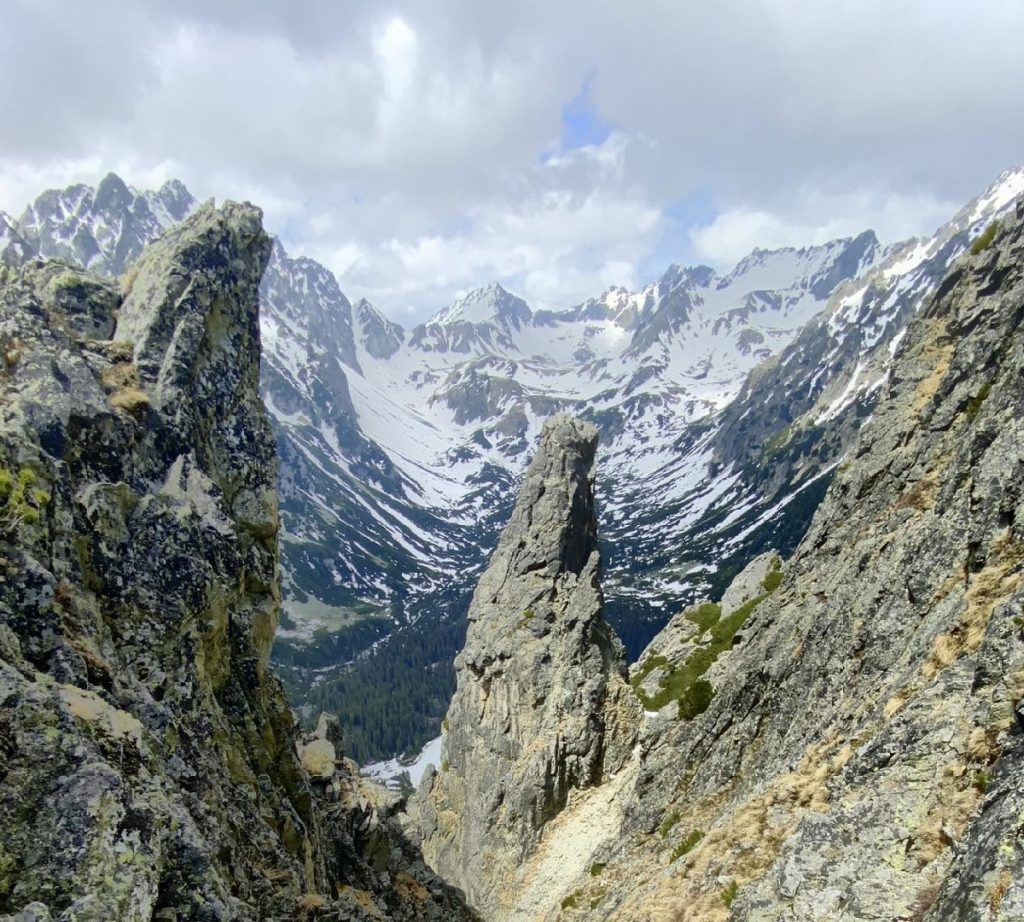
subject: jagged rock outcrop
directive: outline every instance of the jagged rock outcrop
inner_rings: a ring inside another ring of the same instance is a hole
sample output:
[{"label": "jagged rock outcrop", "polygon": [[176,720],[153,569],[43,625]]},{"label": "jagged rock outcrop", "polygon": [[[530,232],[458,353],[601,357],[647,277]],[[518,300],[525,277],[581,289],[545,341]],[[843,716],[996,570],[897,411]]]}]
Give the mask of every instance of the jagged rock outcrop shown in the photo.
[{"label": "jagged rock outcrop", "polygon": [[271,243],[253,206],[228,203],[219,210],[208,204],[147,249],[124,281],[126,289],[58,262],[31,261],[0,273],[0,919],[105,922],[109,920],[469,919],[457,894],[433,878],[387,818],[379,814],[323,726],[335,765],[320,759],[314,777],[301,766],[297,727],[267,660],[279,610],[275,442],[258,391],[260,349],[257,296]]},{"label": "jagged rock outcrop", "polygon": [[738,641],[709,675],[714,694],[701,714],[643,734],[638,775],[618,835],[597,876],[565,883],[574,892],[546,908],[550,919],[644,920],[889,920],[1003,922],[1024,918],[1024,405],[1024,205],[990,241],[962,259],[909,326],[874,416],[863,429],[776,590],[753,609]]},{"label": "jagged rock outcrop", "polygon": [[641,718],[639,704],[627,682],[620,643],[603,619],[592,474],[598,433],[592,425],[562,414],[545,423],[538,452],[527,473],[513,514],[474,595],[466,644],[456,663],[458,685],[445,724],[440,772],[426,776],[411,811],[422,832],[424,856],[447,879],[464,888],[471,903],[490,919],[502,918],[516,907],[518,872],[544,833],[545,826],[570,804],[574,792],[601,784],[627,762]]},{"label": "jagged rock outcrop", "polygon": [[[782,560],[775,552],[767,552],[753,559],[733,580],[719,603],[703,600],[677,613],[652,641],[631,667],[631,682],[649,715],[672,719],[692,719],[707,707],[714,695],[713,679],[727,669],[727,654],[743,641],[743,627],[758,605],[777,588],[782,579]],[[648,732],[657,732],[660,720],[646,727]]]}]

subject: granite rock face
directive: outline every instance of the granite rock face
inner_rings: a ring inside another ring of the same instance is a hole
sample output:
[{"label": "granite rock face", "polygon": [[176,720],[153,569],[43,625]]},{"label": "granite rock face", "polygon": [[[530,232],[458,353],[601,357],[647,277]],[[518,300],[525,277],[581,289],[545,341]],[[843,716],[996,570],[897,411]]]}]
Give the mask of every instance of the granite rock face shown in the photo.
[{"label": "granite rock face", "polygon": [[428,873],[388,818],[379,814],[323,725],[314,777],[301,766],[298,732],[268,658],[279,609],[275,442],[258,391],[260,348],[257,297],[271,243],[253,206],[205,206],[146,249],[120,286],[60,263],[29,260],[19,269],[0,268],[0,830],[0,919],[107,920],[470,919],[458,896]]},{"label": "granite rock face", "polygon": [[754,598],[764,593],[766,580],[768,580],[773,569],[780,565],[780,558],[773,552],[769,551],[754,558],[733,580],[721,597],[721,617],[728,617]]},{"label": "granite rock face", "polygon": [[690,720],[663,721],[642,734],[639,769],[618,834],[597,878],[565,882],[566,903],[551,902],[547,917],[629,920],[920,920],[1015,920],[1024,918],[1024,524],[1024,208],[1019,207],[987,247],[964,257],[919,312],[898,349],[876,413],[839,469],[822,506],[774,592],[755,605],[731,651],[708,672],[715,691],[704,712]]},{"label": "granite rock face", "polygon": [[[495,919],[799,922],[807,920],[1008,922],[1024,918],[1024,414],[1024,204],[961,260],[921,308],[898,347],[875,413],[840,466],[803,542],[782,569],[769,557],[740,574],[721,605],[697,605],[675,618],[635,666],[634,685],[653,713],[640,717],[636,748],[612,781],[570,797],[537,837],[533,830],[541,773],[519,768],[549,749],[546,723],[519,693],[565,657],[553,635],[535,654],[532,624],[541,611],[518,586],[561,555],[558,542],[528,538],[546,492],[530,482],[479,593],[447,730],[447,766],[420,796],[428,858]],[[702,696],[679,697],[678,715],[666,703],[701,682]],[[562,522],[573,523],[573,502],[561,501]],[[588,835],[599,843],[578,860]],[[587,714],[576,700],[562,713]]]},{"label": "granite rock face", "polygon": [[641,707],[627,683],[620,643],[603,619],[593,485],[597,429],[565,414],[545,423],[538,451],[527,473],[513,514],[473,598],[466,646],[456,661],[458,686],[445,723],[441,771],[425,777],[411,811],[423,835],[426,861],[447,879],[466,890],[468,900],[488,918],[502,918],[515,903],[517,870],[535,849],[547,824],[568,806],[574,792],[599,785],[624,765],[634,746]]}]

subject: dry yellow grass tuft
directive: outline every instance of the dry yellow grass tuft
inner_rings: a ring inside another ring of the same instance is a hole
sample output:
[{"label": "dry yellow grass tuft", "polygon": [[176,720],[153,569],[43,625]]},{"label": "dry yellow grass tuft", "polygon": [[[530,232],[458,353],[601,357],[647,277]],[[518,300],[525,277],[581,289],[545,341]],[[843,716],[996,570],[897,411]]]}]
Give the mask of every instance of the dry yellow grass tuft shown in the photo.
[{"label": "dry yellow grass tuft", "polygon": [[101,382],[108,393],[108,399],[112,407],[130,412],[149,405],[149,396],[141,389],[137,369],[133,363],[128,361],[122,361],[109,366],[102,371],[100,376]]},{"label": "dry yellow grass tuft", "polygon": [[132,264],[120,278],[120,287],[122,295],[126,297],[130,294],[132,290],[139,271],[137,264]]},{"label": "dry yellow grass tuft", "polygon": [[938,475],[936,471],[929,471],[918,480],[907,488],[897,499],[895,505],[896,509],[909,508],[919,512],[925,512],[933,508],[938,486]]},{"label": "dry yellow grass tuft", "polygon": [[883,709],[883,715],[887,720],[890,719],[903,709],[909,699],[908,692],[905,690],[897,695],[888,700]]},{"label": "dry yellow grass tuft", "polygon": [[921,870],[948,850],[952,843],[961,837],[966,830],[970,819],[975,812],[981,795],[965,776],[955,777],[951,771],[947,771],[938,783],[938,791],[933,807],[916,829],[913,840],[908,844],[907,855],[917,860],[918,866]]},{"label": "dry yellow grass tuft", "polygon": [[1003,901],[1013,882],[1013,877],[1011,871],[1007,868],[1003,868],[992,885],[987,894],[987,900],[990,910],[994,915],[998,913],[1001,907]]},{"label": "dry yellow grass tuft", "polygon": [[1007,528],[993,544],[988,555],[985,567],[971,578],[967,593],[967,611],[963,620],[965,652],[972,652],[980,646],[989,621],[996,606],[1018,589],[1024,579],[1024,545],[1012,537]]},{"label": "dry yellow grass tuft", "polygon": [[919,384],[916,391],[912,408],[915,414],[919,414],[937,392],[940,385],[949,369],[955,349],[953,342],[940,342],[946,336],[946,322],[941,320],[931,319],[925,322],[931,331],[931,339],[921,349],[922,359],[932,362],[932,370]]},{"label": "dry yellow grass tuft", "polygon": [[109,402],[114,408],[121,409],[131,412],[141,407],[149,405],[149,396],[139,388],[127,388],[114,393],[109,396]]},{"label": "dry yellow grass tuft", "polygon": [[977,650],[980,646],[995,608],[1019,588],[1024,580],[1024,544],[1013,538],[1007,528],[992,543],[982,570],[975,574],[968,574],[968,583],[965,595],[965,610],[960,620],[951,633],[937,636],[932,649],[922,668],[922,674],[927,678],[934,678],[938,673],[961,657]]},{"label": "dry yellow grass tuft", "polygon": [[383,918],[380,908],[376,904],[373,898],[373,894],[366,890],[355,888],[346,884],[338,886],[338,896],[342,899],[346,898],[352,901],[362,909],[365,913],[377,918]]},{"label": "dry yellow grass tuft", "polygon": [[831,732],[827,737],[809,748],[795,770],[773,780],[766,790],[730,810],[724,806],[729,794],[722,792],[700,803],[686,805],[686,821],[689,826],[706,830],[705,835],[683,859],[672,865],[679,873],[664,877],[654,892],[644,892],[642,905],[623,907],[616,917],[631,920],[643,918],[648,922],[677,919],[723,922],[729,918],[729,910],[724,904],[720,879],[727,875],[741,893],[744,886],[761,878],[774,862],[786,839],[790,837],[805,814],[824,810],[829,802],[828,780],[841,770],[852,755],[853,748]]},{"label": "dry yellow grass tuft", "polygon": [[24,350],[24,343],[19,337],[12,337],[5,340],[0,347],[0,352],[2,352],[3,366],[2,372],[9,376],[13,373],[21,358]]},{"label": "dry yellow grass tuft", "polygon": [[322,911],[327,908],[327,902],[321,895],[308,893],[301,896],[298,900],[296,910],[296,918],[305,922],[310,922],[318,917]]},{"label": "dry yellow grass tuft", "polygon": [[397,873],[395,877],[395,889],[398,894],[404,898],[420,904],[426,903],[429,898],[429,891],[405,871]]},{"label": "dry yellow grass tuft", "polygon": [[936,637],[931,651],[922,668],[922,672],[925,677],[930,679],[935,677],[940,671],[955,662],[959,655],[959,643],[953,635],[947,634],[941,634]]},{"label": "dry yellow grass tuft", "polygon": [[990,762],[997,751],[995,738],[997,734],[982,727],[976,727],[971,731],[967,742],[966,755],[969,761],[984,764]]}]

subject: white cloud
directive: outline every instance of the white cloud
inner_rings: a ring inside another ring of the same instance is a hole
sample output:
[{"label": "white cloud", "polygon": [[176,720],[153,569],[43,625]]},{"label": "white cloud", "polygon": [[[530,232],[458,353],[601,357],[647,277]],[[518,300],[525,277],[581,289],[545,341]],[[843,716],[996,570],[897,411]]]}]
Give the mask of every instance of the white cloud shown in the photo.
[{"label": "white cloud", "polygon": [[[1008,37],[1024,33],[1024,3],[994,0],[979,11],[954,0],[863,1],[727,0],[701,5],[651,0],[628,10],[609,0],[511,0],[498,4],[461,0],[281,4],[275,0],[98,0],[94,2],[9,0],[0,37],[1,208],[16,212],[44,186],[98,179],[111,168],[141,186],[178,174],[199,197],[251,197],[292,250],[321,257],[340,273],[351,297],[369,295],[393,312],[412,305],[418,317],[466,287],[499,278],[550,304],[592,294],[650,258],[732,260],[754,245],[801,244],[874,226],[882,237],[901,237],[936,223],[1006,166],[1024,159],[1024,121],[1016,117],[1024,60]],[[603,144],[566,152],[560,148],[562,109],[586,81],[600,120],[616,129]],[[718,214],[692,233],[666,216],[700,191]]]},{"label": "white cloud", "polygon": [[856,190],[849,193],[828,195],[815,190],[805,190],[790,203],[789,208],[775,212],[741,205],[722,212],[709,223],[692,229],[690,234],[695,256],[719,268],[729,268],[757,247],[765,248],[798,247],[823,243],[841,237],[853,236],[868,228],[872,228],[885,244],[929,233],[955,213],[961,204],[927,195],[901,195],[869,190]]},{"label": "white cloud", "polygon": [[[508,190],[467,210],[460,232],[391,237],[346,270],[332,264],[345,286],[357,288],[379,303],[403,301],[406,307],[418,299],[419,315],[429,314],[448,303],[456,293],[489,278],[500,278],[538,307],[560,307],[583,300],[608,284],[635,283],[635,267],[650,247],[663,222],[659,206],[644,200],[642,191],[623,184],[621,164],[627,148],[621,137],[611,137],[602,146],[566,153],[557,164],[541,163],[510,181]],[[588,177],[577,190],[570,187],[565,171],[574,176],[577,165]]]}]

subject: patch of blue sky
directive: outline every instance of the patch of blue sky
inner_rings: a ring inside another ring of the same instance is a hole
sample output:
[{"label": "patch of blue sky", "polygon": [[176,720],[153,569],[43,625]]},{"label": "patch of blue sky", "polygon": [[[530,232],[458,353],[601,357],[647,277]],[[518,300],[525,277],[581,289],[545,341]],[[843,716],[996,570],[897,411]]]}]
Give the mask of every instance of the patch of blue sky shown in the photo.
[{"label": "patch of blue sky", "polygon": [[691,235],[696,228],[710,224],[717,215],[710,188],[702,187],[694,190],[691,194],[664,207],[661,233],[653,248],[638,268],[640,280],[646,285],[662,275],[669,265],[676,263],[685,267],[697,263]]},{"label": "patch of blue sky", "polygon": [[592,72],[584,81],[577,95],[562,106],[561,122],[561,146],[564,151],[591,145],[601,145],[611,133],[613,126],[600,117],[594,106],[592,96],[592,88],[595,76]]}]

